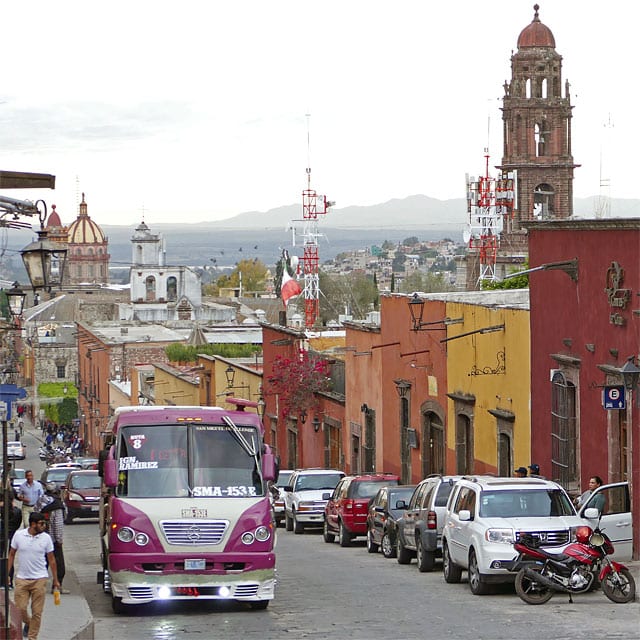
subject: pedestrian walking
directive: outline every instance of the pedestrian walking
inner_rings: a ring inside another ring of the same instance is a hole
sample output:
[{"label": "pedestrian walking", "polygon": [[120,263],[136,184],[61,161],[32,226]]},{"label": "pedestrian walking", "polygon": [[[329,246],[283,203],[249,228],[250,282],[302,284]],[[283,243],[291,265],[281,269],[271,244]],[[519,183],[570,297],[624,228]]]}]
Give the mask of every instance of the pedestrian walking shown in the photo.
[{"label": "pedestrian walking", "polygon": [[35,508],[37,512],[43,513],[47,522],[47,531],[53,540],[54,546],[54,555],[56,559],[57,575],[60,586],[60,594],[66,594],[71,593],[62,587],[63,580],[66,572],[63,548],[64,524],[64,506],[61,499],[61,492],[56,483],[46,483],[44,495],[37,502]]},{"label": "pedestrian walking", "polygon": [[47,561],[51,569],[54,589],[59,587],[53,541],[46,531],[46,521],[44,514],[34,511],[29,514],[28,528],[19,529],[13,537],[8,560],[9,572],[13,567],[17,556],[15,572],[15,592],[14,601],[20,611],[23,624],[23,636],[31,640],[37,640],[42,618],[45,601],[48,576]]},{"label": "pedestrian walking", "polygon": [[32,470],[25,471],[25,481],[19,486],[16,498],[22,502],[23,527],[27,528],[29,525],[29,514],[34,511],[35,504],[44,493],[43,487],[40,482],[34,480]]}]

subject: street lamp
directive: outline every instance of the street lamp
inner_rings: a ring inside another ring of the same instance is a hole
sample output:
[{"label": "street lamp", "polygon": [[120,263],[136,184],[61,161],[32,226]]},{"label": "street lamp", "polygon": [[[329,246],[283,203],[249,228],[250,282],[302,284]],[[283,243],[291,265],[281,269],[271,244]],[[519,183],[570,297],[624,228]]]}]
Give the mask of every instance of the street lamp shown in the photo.
[{"label": "street lamp", "polygon": [[19,282],[14,282],[11,289],[5,291],[8,301],[10,313],[15,319],[21,316],[23,312],[26,294],[20,287]]},{"label": "street lamp", "polygon": [[628,357],[627,361],[619,370],[622,377],[625,389],[632,392],[637,389],[640,378],[640,369],[634,362],[635,359],[633,355]]},{"label": "street lamp", "polygon": [[396,386],[396,390],[398,394],[401,399],[406,398],[409,391],[411,387],[411,384],[408,380],[398,379],[393,381]]},{"label": "street lamp", "polygon": [[313,428],[315,433],[318,433],[320,429],[321,423],[318,417],[316,416],[315,415],[312,421]]}]

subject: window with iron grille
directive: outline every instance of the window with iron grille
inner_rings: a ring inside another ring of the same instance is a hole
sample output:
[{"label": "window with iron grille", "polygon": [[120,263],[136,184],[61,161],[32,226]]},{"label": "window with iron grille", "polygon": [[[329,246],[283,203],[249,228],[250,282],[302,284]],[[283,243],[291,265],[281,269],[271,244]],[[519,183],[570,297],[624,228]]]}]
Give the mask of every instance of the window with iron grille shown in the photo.
[{"label": "window with iron grille", "polygon": [[552,479],[560,484],[567,490],[576,488],[578,484],[577,469],[577,456],[576,445],[577,441],[576,396],[576,388],[561,371],[555,371],[552,380],[551,433],[552,443]]}]

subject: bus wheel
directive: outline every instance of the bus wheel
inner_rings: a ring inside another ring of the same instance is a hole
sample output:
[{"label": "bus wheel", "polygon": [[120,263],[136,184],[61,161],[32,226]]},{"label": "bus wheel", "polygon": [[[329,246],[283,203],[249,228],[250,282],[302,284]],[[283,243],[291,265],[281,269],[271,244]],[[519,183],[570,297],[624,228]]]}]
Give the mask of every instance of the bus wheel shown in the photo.
[{"label": "bus wheel", "polygon": [[268,607],[270,600],[261,600],[259,601],[253,601],[249,603],[252,610],[264,610]]}]

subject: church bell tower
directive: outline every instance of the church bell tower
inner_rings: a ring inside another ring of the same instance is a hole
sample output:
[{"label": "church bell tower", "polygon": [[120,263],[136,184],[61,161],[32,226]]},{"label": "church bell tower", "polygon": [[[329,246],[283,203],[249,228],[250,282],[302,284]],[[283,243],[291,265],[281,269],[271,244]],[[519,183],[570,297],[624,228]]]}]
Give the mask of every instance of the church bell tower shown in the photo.
[{"label": "church bell tower", "polygon": [[556,51],[554,37],[550,29],[541,22],[539,16],[539,5],[535,4],[533,21],[521,31],[517,43],[518,51],[511,56],[512,77],[510,82],[505,82],[503,104],[503,155],[500,170],[517,175],[513,214],[503,227],[502,249],[508,251],[526,250],[526,236],[520,225],[520,221],[570,218],[573,213],[573,177],[575,165],[571,149],[571,129],[572,107],[570,101],[569,83],[562,84],[562,57]]}]

